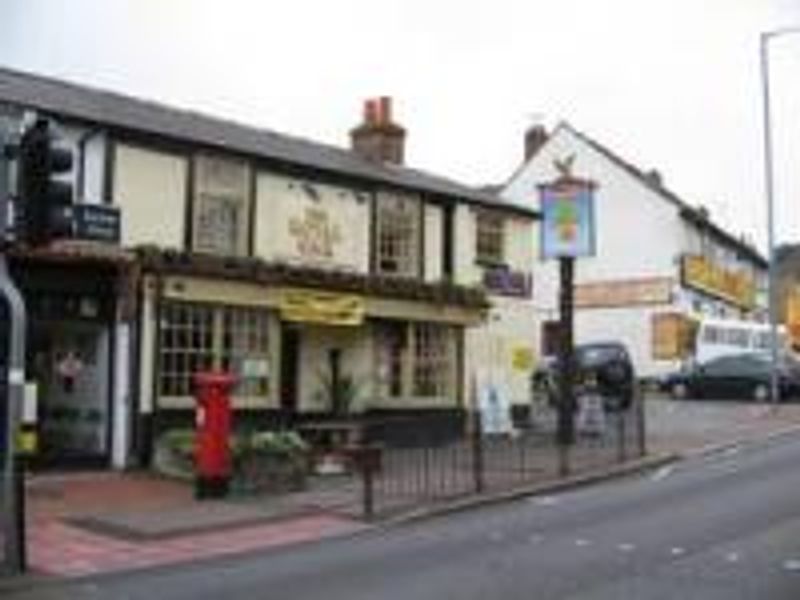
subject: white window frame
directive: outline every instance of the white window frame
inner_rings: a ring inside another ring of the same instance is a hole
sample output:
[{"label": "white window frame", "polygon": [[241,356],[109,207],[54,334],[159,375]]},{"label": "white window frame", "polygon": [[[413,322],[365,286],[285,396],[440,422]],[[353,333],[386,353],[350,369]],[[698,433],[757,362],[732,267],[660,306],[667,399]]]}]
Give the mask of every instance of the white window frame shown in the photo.
[{"label": "white window frame", "polygon": [[374,263],[374,272],[384,275],[413,278],[417,278],[421,275],[422,251],[422,202],[418,199],[379,193],[375,200],[375,237],[373,241]]},{"label": "white window frame", "polygon": [[217,369],[229,371],[236,376],[238,383],[233,392],[233,398],[256,399],[263,400],[269,398],[273,387],[272,379],[268,371],[259,376],[244,376],[243,369],[246,360],[266,361],[267,366],[271,363],[270,328],[270,315],[268,310],[261,308],[169,300],[162,305],[158,331],[159,347],[158,394],[159,400],[187,400],[193,396],[192,376],[195,372],[208,369]]},{"label": "white window frame", "polygon": [[485,209],[476,209],[475,214],[475,257],[478,264],[489,266],[501,266],[506,264],[506,217],[499,212]]}]

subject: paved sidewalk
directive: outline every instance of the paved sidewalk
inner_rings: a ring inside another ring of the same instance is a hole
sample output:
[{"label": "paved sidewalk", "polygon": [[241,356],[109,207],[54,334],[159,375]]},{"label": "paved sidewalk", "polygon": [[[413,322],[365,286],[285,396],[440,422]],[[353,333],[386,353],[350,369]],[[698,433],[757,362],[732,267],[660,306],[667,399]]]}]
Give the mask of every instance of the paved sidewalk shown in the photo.
[{"label": "paved sidewalk", "polygon": [[[44,575],[70,577],[170,564],[321,539],[368,528],[361,520],[360,482],[339,477],[315,478],[307,491],[281,496],[197,502],[190,485],[145,473],[93,472],[37,475],[28,481],[29,561],[32,572]],[[800,405],[786,405],[775,408],[738,403],[675,401],[663,399],[647,399],[648,441],[650,456],[691,452],[725,443],[756,440],[791,428],[800,428]],[[541,485],[559,484],[551,465],[542,471]]]},{"label": "paved sidewalk", "polygon": [[190,485],[143,473],[88,472],[67,474],[37,475],[28,481],[29,568],[33,573],[43,575],[76,576],[163,565],[320,539],[363,529],[367,526],[353,517],[355,494],[343,480],[332,481],[304,492],[271,498],[196,502]]},{"label": "paved sidewalk", "polygon": [[650,453],[668,453],[689,454],[726,443],[751,442],[794,428],[800,428],[800,404],[768,405],[726,401],[676,401],[664,398],[649,398],[646,405],[648,448]]}]

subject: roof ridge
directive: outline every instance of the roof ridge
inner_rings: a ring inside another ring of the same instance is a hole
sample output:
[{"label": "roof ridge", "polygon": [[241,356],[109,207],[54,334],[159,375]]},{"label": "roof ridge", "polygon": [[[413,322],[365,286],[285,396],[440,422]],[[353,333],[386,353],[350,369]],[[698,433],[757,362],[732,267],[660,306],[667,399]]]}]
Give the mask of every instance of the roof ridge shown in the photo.
[{"label": "roof ridge", "polygon": [[0,65],[0,75],[5,73],[15,77],[19,77],[31,79],[47,85],[63,86],[69,87],[78,92],[104,95],[118,100],[140,104],[162,111],[198,117],[205,120],[214,121],[219,124],[236,127],[251,132],[311,145],[320,148],[324,148],[361,158],[346,147],[280,131],[258,125],[253,125],[229,116],[216,115],[193,107],[171,104],[165,101],[156,100],[134,93],[122,92],[93,84],[88,84],[69,79],[63,79],[56,77],[7,67]]},{"label": "roof ridge", "polygon": [[688,218],[701,219],[731,244],[747,251],[752,258],[764,264],[768,263],[756,247],[733,234],[717,223],[711,218],[706,209],[706,214],[701,214],[704,205],[694,206],[690,204],[660,182],[655,181],[643,170],[603,144],[582,131],[575,128],[566,121],[561,121],[554,132],[563,127],[601,154],[625,170],[642,184],[661,197],[677,206],[682,215]]}]

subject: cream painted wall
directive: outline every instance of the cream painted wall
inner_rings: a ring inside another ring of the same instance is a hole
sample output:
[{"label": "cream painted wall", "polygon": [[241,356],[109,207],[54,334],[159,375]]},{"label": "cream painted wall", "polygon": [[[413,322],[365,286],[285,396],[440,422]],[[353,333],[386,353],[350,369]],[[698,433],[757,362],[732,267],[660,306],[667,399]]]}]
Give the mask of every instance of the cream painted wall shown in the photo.
[{"label": "cream painted wall", "polygon": [[120,207],[122,225],[121,240],[123,245],[155,244],[163,248],[184,248],[186,186],[188,165],[185,157],[118,143],[115,147],[113,189],[113,203]]},{"label": "cream painted wall", "polygon": [[454,242],[455,246],[454,259],[454,278],[456,283],[463,285],[476,285],[480,280],[480,273],[475,264],[475,217],[473,208],[465,204],[459,204],[455,207],[453,220],[454,224]]},{"label": "cream painted wall", "polygon": [[443,224],[443,209],[438,206],[430,204],[426,204],[424,210],[424,222],[425,226],[424,235],[424,254],[425,266],[424,268],[425,280],[433,282],[442,280],[442,258],[443,250],[442,246],[443,242],[442,238]]},{"label": "cream painted wall", "polygon": [[[533,369],[519,369],[514,367],[511,359],[516,349],[532,352],[535,365],[538,348],[538,322],[533,299],[509,297],[492,294],[488,297],[493,305],[485,323],[467,329],[465,336],[465,356],[464,383],[468,401],[473,378],[479,375],[490,377],[508,397],[512,404],[527,404],[530,400],[530,376]],[[483,277],[483,267],[475,263],[476,225],[476,211],[471,207],[459,206],[456,212],[456,272],[459,283],[470,285],[481,284]],[[508,214],[505,223],[505,239],[504,252],[507,264],[511,270],[532,273],[536,250],[536,226],[533,220]],[[532,286],[536,294],[536,280]]]},{"label": "cream painted wall", "polygon": [[[368,194],[348,188],[324,184],[262,172],[257,175],[255,249],[256,255],[267,260],[367,273],[369,266],[370,198]],[[330,254],[316,251],[308,247],[304,250],[301,240],[305,232],[307,242],[317,242],[326,235],[330,236]],[[322,217],[314,223],[313,216]]]}]

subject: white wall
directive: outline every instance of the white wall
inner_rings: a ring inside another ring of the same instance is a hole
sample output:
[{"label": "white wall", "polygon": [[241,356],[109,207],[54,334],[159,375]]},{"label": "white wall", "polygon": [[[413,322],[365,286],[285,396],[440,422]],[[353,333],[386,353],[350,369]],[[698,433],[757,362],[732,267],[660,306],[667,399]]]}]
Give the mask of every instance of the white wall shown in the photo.
[{"label": "white wall", "polygon": [[185,157],[119,143],[115,147],[113,190],[115,203],[121,210],[121,240],[123,245],[155,244],[163,248],[184,248],[186,188],[188,162]]},{"label": "white wall", "polygon": [[[538,184],[552,181],[559,176],[553,162],[574,155],[573,175],[596,181],[595,206],[597,242],[596,256],[576,260],[575,278],[576,284],[656,277],[679,277],[679,256],[687,246],[687,232],[677,207],[644,185],[611,160],[578,138],[567,127],[558,129],[534,158],[520,170],[502,193],[502,197],[510,202],[532,208],[538,208]],[[616,339],[626,342],[634,356],[639,370],[648,373],[657,367],[650,357],[651,343],[650,308],[633,307],[622,309],[583,309],[576,311],[576,342]],[[555,261],[544,262],[537,257],[534,273],[534,296],[539,322],[557,317],[559,279],[558,266]]]},{"label": "white wall", "polygon": [[[368,194],[357,190],[262,172],[257,176],[255,248],[256,255],[267,260],[366,273],[369,267],[369,234],[370,202]],[[313,228],[309,226],[315,215],[321,217],[316,223],[320,227]],[[307,231],[305,246],[299,230]],[[328,236],[328,244],[320,238]]]}]

